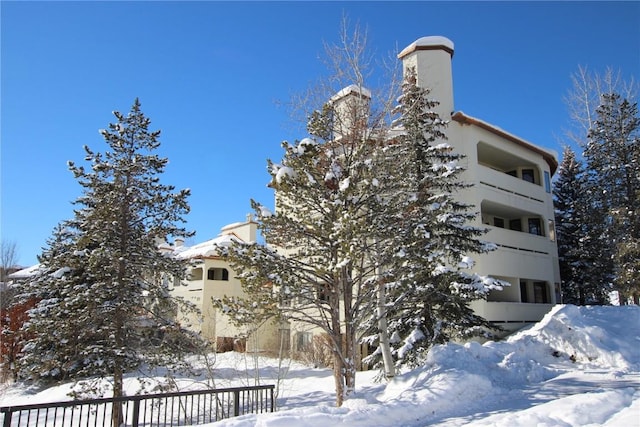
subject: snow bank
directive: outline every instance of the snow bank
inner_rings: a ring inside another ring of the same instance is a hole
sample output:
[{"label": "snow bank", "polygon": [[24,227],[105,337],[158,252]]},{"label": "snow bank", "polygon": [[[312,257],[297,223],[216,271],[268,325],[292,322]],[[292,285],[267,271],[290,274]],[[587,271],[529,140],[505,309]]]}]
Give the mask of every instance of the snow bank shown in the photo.
[{"label": "snow bank", "polygon": [[370,426],[374,419],[376,426],[472,425],[513,426],[547,425],[560,426],[607,425],[631,425],[629,419],[636,423],[640,396],[639,353],[640,307],[590,307],[556,306],[541,322],[500,342],[456,344],[452,343],[434,347],[425,366],[397,377],[373,397],[364,398],[362,392],[347,401],[342,408],[318,407],[286,410],[275,414],[252,416],[225,421],[217,425],[232,426],[324,426],[331,424],[354,426]]},{"label": "snow bank", "polygon": [[[281,384],[278,402],[279,411],[271,414],[249,415],[217,422],[209,427],[287,427],[291,426],[324,427],[328,425],[361,427],[483,426],[510,427],[538,425],[543,426],[577,426],[594,425],[611,427],[638,425],[640,406],[640,308],[636,306],[610,307],[556,306],[542,321],[499,342],[457,344],[451,343],[433,348],[424,366],[398,376],[387,384],[373,382],[376,372],[358,372],[357,393],[349,398],[341,408],[334,407],[333,380],[330,369],[310,369],[292,362],[287,377]],[[248,355],[218,354],[214,369],[217,387],[252,383],[255,372]],[[64,385],[37,392],[18,386],[0,392],[0,405],[64,400],[71,386]],[[260,359],[262,383],[276,383],[275,360]],[[183,389],[203,386],[197,377],[178,380]],[[128,393],[136,392],[135,379],[129,378]]]},{"label": "snow bank", "polygon": [[597,306],[589,307],[579,307],[571,305],[555,307],[543,320],[530,328],[509,338],[506,343],[519,347],[536,348],[544,353],[551,348],[559,358],[567,357],[571,360],[589,367],[615,368],[626,372],[640,370],[640,308],[636,306],[606,307]]}]

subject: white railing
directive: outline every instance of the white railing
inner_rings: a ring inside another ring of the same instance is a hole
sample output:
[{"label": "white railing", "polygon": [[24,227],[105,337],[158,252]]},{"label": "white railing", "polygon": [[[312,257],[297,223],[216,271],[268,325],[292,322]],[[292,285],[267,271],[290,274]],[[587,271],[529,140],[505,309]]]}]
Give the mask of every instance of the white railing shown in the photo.
[{"label": "white railing", "polygon": [[531,303],[509,302],[497,302],[475,301],[470,304],[475,313],[492,322],[499,323],[522,322],[539,322],[551,309],[554,304]]},{"label": "white railing", "polygon": [[477,179],[480,185],[492,188],[508,195],[516,195],[527,201],[544,204],[548,196],[543,187],[517,178],[482,165],[478,165]]}]

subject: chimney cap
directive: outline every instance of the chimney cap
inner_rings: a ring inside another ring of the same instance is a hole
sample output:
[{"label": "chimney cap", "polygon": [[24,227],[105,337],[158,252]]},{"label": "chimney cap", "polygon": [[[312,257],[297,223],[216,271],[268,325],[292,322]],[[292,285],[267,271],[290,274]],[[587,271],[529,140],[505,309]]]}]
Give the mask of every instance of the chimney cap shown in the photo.
[{"label": "chimney cap", "polygon": [[359,86],[355,84],[352,84],[342,89],[332,96],[330,100],[331,103],[335,103],[339,100],[352,94],[362,97],[370,99],[371,97],[371,91],[364,87]]},{"label": "chimney cap", "polygon": [[454,52],[454,42],[443,36],[429,36],[420,38],[401,51],[398,57],[400,59],[416,51],[423,50],[443,50],[447,52],[452,56]]}]

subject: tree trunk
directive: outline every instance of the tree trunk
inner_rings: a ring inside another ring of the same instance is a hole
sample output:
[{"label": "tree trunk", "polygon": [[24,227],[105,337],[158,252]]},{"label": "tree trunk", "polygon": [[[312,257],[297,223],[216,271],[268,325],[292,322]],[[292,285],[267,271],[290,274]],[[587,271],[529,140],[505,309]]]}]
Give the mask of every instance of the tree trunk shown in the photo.
[{"label": "tree trunk", "polygon": [[[123,393],[123,373],[121,368],[118,364],[114,369],[113,380],[113,397],[122,397]],[[118,427],[124,424],[124,418],[122,408],[122,402],[114,402],[112,408],[112,427]]]},{"label": "tree trunk", "polygon": [[343,267],[341,274],[341,285],[343,292],[344,322],[344,341],[340,343],[342,347],[343,361],[343,374],[346,387],[344,391],[344,396],[348,396],[355,391],[355,361],[357,356],[356,347],[356,331],[354,330],[353,307],[353,287],[351,271],[350,267]]},{"label": "tree trunk", "polygon": [[[115,313],[114,323],[115,329],[114,340],[115,348],[118,353],[114,359],[113,382],[113,397],[121,397],[124,395],[123,390],[123,385],[124,363],[120,354],[123,350],[125,346],[124,328],[126,315],[121,309],[117,309]],[[114,402],[112,411],[112,427],[118,427],[124,424],[124,418],[122,402]],[[121,287],[124,282],[125,272],[125,265],[123,260],[119,260],[119,274],[117,284]]]},{"label": "tree trunk", "polygon": [[379,337],[379,341],[380,349],[382,354],[384,374],[386,379],[392,379],[395,375],[395,368],[391,352],[387,321],[386,308],[386,295],[385,284],[381,279],[378,284],[377,307]]},{"label": "tree trunk", "polygon": [[344,385],[344,365],[340,347],[341,346],[340,342],[342,339],[341,334],[337,334],[337,336],[334,335],[332,338],[334,347],[333,352],[333,369],[335,385],[336,395],[336,406],[338,407],[342,406],[344,399]]},{"label": "tree trunk", "polygon": [[356,377],[356,365],[355,363],[357,355],[356,347],[355,332],[353,328],[351,320],[346,326],[345,341],[345,349],[344,376],[346,388],[345,389],[345,396],[348,396],[355,391]]}]

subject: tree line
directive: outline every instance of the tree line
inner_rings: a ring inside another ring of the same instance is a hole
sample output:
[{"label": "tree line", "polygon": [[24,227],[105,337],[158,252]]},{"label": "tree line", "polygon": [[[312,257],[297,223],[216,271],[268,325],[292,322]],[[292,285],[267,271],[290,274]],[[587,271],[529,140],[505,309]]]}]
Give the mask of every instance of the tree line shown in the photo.
[{"label": "tree line", "polygon": [[[632,301],[637,305],[640,297],[640,146],[640,121],[637,104],[637,86],[635,82],[622,80],[619,73],[608,70],[603,74],[591,73],[585,68],[580,68],[573,78],[573,88],[567,98],[572,126],[568,134],[570,144],[564,148],[563,157],[554,186],[558,247],[564,303],[583,305],[590,304],[609,304],[611,291],[618,291],[620,303]],[[581,159],[572,146],[582,149]]]}]

